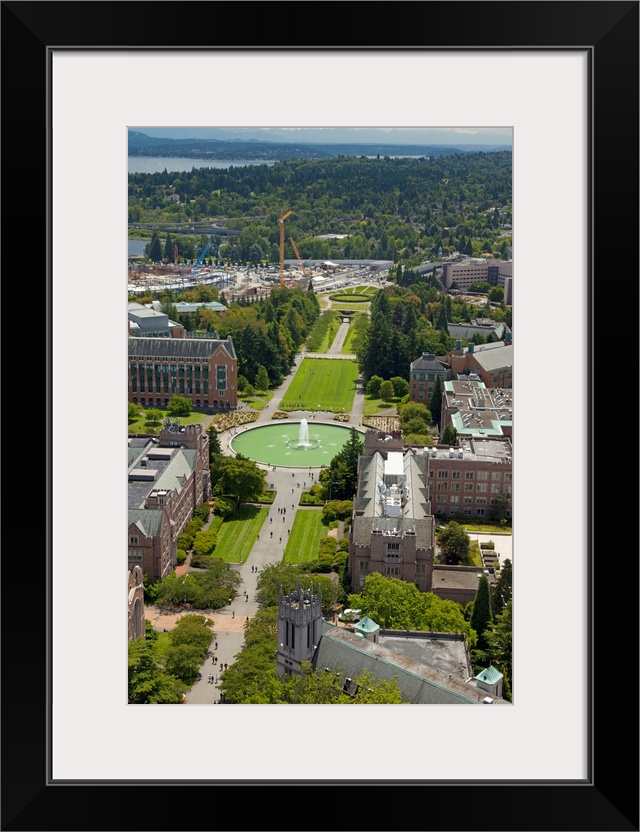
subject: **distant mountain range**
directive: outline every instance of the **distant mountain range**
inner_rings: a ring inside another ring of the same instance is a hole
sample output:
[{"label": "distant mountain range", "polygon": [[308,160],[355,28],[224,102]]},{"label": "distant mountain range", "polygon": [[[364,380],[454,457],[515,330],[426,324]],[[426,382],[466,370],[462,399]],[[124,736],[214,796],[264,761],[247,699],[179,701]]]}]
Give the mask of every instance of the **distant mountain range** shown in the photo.
[{"label": "distant mountain range", "polygon": [[234,159],[276,161],[288,159],[319,159],[340,156],[427,156],[431,157],[464,153],[493,152],[511,150],[511,144],[480,145],[476,144],[395,144],[373,143],[336,143],[272,141],[251,137],[245,139],[235,138],[179,138],[151,136],[139,131],[128,130],[128,155],[148,157],[184,157],[196,159],[227,160]]}]

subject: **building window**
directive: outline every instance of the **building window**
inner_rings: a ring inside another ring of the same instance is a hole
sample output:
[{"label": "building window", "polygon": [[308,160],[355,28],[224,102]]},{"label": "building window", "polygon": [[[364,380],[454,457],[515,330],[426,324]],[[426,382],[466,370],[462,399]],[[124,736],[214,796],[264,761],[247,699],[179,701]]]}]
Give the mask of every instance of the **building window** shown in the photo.
[{"label": "building window", "polygon": [[447,501],[447,495],[442,495],[438,494],[436,498],[436,502],[439,503],[446,503]]},{"label": "building window", "polygon": [[468,505],[472,504],[473,500],[471,497],[465,497],[463,498],[465,506],[466,505]]},{"label": "building window", "polygon": [[368,572],[369,570],[369,561],[360,561],[359,564],[359,568],[360,572]]},{"label": "building window", "polygon": [[471,509],[469,509],[465,508],[463,511],[464,515],[471,515]]},{"label": "building window", "polygon": [[512,490],[512,488],[510,484],[507,484],[503,486],[503,493],[510,494]]},{"label": "building window", "polygon": [[473,472],[468,471],[466,472],[465,473],[465,479],[468,480],[473,480],[474,476]]},{"label": "building window", "polygon": [[451,491],[454,492],[459,492],[460,490],[460,483],[452,483],[451,486]]},{"label": "building window", "polygon": [[478,471],[476,476],[477,480],[485,481],[488,480],[488,472],[486,471]]},{"label": "building window", "polygon": [[492,475],[492,481],[500,481],[502,477],[502,476],[501,472],[493,472]]},{"label": "building window", "polygon": [[492,484],[491,489],[491,493],[500,493],[501,489],[501,488],[500,484]]},{"label": "building window", "polygon": [[389,565],[385,566],[385,575],[388,576],[399,576],[400,574],[400,567],[398,566],[387,566]]},{"label": "building window", "polygon": [[387,546],[387,551],[399,551],[400,547],[400,543],[388,543]]},{"label": "building window", "polygon": [[459,496],[451,496],[450,498],[450,502],[453,503],[458,503],[459,501]]},{"label": "building window", "polygon": [[483,508],[477,508],[476,510],[476,514],[479,516],[484,516],[485,512],[485,509]]},{"label": "building window", "polygon": [[486,505],[487,499],[488,498],[482,497],[478,497],[476,500],[476,504],[479,505]]},{"label": "building window", "polygon": [[437,484],[437,491],[441,492],[443,491],[447,491],[448,489],[448,483],[444,482]]},{"label": "building window", "polygon": [[449,471],[445,470],[439,470],[438,473],[438,478],[441,479],[448,479],[449,473]]},{"label": "building window", "polygon": [[487,492],[488,488],[488,484],[484,483],[478,483],[476,487],[477,492],[482,493]]},{"label": "building window", "polygon": [[458,508],[456,507],[452,507],[450,510],[450,514],[453,515],[457,515],[458,513]]},{"label": "building window", "polygon": [[425,573],[425,564],[421,563],[417,563],[416,566],[416,570],[415,570],[417,575],[424,575]]},{"label": "building window", "polygon": [[139,541],[139,537],[134,535],[130,536],[129,541],[130,545],[138,545]]},{"label": "building window", "polygon": [[128,555],[128,560],[133,561],[141,561],[142,559],[142,551],[138,550],[129,550]]},{"label": "building window", "polygon": [[505,473],[504,478],[506,482],[512,482],[512,473]]},{"label": "building window", "polygon": [[467,493],[472,492],[473,490],[473,484],[471,483],[465,483],[464,491]]},{"label": "building window", "polygon": [[452,474],[452,479],[457,479],[459,480],[461,478],[460,475],[461,472],[459,471],[453,471]]}]

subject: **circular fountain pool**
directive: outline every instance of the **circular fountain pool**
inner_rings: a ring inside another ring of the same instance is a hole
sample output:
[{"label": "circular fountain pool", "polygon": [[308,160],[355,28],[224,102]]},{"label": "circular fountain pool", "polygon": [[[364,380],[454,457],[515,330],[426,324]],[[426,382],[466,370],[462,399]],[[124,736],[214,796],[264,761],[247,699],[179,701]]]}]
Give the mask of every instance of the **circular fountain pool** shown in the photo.
[{"label": "circular fountain pool", "polygon": [[314,468],[329,464],[349,439],[351,428],[340,426],[303,420],[299,422],[282,422],[248,429],[232,439],[230,444],[234,453],[239,453],[257,462],[269,465]]}]

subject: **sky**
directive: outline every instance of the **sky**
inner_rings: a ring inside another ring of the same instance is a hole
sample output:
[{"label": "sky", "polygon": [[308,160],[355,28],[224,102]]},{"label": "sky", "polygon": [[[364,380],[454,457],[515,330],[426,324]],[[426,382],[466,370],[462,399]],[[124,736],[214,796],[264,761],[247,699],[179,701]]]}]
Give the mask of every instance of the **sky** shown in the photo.
[{"label": "sky", "polygon": [[182,127],[130,127],[151,137],[233,140],[237,139],[279,142],[346,143],[425,144],[452,145],[500,145],[512,147],[512,129],[508,127],[462,127],[391,128],[365,127],[346,128],[342,127],[258,127],[254,128]]}]

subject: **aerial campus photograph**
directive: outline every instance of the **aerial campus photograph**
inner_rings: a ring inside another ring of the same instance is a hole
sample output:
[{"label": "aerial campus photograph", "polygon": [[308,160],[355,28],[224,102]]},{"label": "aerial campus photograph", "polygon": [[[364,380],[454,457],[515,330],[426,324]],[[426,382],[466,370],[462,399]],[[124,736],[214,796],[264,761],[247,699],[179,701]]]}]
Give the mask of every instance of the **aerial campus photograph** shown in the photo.
[{"label": "aerial campus photograph", "polygon": [[128,128],[127,310],[128,502],[128,704],[513,704],[512,645],[513,292],[512,133],[509,127],[331,128],[137,127]]}]

